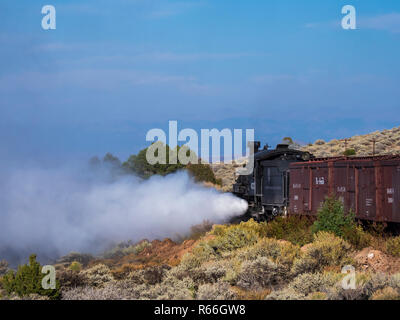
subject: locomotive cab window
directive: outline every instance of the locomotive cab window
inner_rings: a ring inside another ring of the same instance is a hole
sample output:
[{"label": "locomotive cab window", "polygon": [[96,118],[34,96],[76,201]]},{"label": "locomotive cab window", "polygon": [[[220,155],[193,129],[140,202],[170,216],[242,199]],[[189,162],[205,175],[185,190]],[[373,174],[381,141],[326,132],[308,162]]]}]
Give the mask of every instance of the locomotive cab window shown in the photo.
[{"label": "locomotive cab window", "polygon": [[266,167],[265,170],[264,175],[265,183],[265,187],[275,187],[280,186],[281,182],[282,182],[281,179],[282,175],[280,171],[279,171],[277,167]]},{"label": "locomotive cab window", "polygon": [[275,204],[282,203],[283,199],[283,195],[282,191],[283,185],[283,174],[278,167],[264,167],[263,186],[264,191],[263,194],[263,202],[267,204]]}]

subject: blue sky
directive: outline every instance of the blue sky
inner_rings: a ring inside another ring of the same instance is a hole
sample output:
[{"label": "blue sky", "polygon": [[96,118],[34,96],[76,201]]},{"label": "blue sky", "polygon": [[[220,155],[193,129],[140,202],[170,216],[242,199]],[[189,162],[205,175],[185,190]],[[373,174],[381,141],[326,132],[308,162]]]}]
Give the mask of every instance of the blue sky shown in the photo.
[{"label": "blue sky", "polygon": [[[2,0],[0,6],[0,154],[4,157],[55,158],[85,157],[110,151],[124,158],[146,146],[145,134],[151,128],[167,128],[169,120],[178,120],[180,129],[188,127],[198,130],[202,128],[254,128],[257,139],[274,146],[285,135],[305,143],[321,138],[328,140],[400,126],[400,2],[396,0],[331,1],[265,0],[170,0],[68,0],[56,1]],[[341,9],[346,3],[355,6],[357,13],[357,30],[344,30],[340,27]],[[54,5],[57,11],[57,30],[44,31],[41,27],[41,7],[48,4]]]}]

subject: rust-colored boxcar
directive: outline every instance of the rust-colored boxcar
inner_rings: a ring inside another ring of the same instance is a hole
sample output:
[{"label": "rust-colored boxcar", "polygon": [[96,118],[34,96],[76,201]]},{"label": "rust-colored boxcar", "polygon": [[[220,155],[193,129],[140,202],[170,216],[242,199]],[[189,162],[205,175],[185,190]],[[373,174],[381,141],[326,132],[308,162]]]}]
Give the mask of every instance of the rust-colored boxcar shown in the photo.
[{"label": "rust-colored boxcar", "polygon": [[375,221],[400,222],[400,156],[384,156],[380,157],[350,158],[344,157],[321,159],[305,162],[298,162],[290,164],[290,214],[316,215],[326,196],[334,193],[343,203],[346,211],[353,210],[357,218]]}]

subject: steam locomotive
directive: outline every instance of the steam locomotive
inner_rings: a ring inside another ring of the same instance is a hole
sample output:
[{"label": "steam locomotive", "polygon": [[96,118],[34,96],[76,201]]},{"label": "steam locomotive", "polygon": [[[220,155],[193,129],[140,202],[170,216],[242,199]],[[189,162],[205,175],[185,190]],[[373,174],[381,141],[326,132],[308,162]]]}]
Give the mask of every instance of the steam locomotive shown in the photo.
[{"label": "steam locomotive", "polygon": [[249,205],[248,214],[257,220],[269,220],[279,215],[287,215],[289,206],[290,197],[289,193],[290,177],[290,172],[289,167],[291,163],[307,161],[314,158],[310,153],[288,148],[289,144],[278,144],[275,150],[270,150],[267,144],[260,151],[260,141],[254,143],[254,169],[251,175],[240,175],[233,186],[233,193],[237,196],[247,201]]},{"label": "steam locomotive", "polygon": [[254,169],[252,174],[239,176],[233,186],[233,193],[248,202],[249,208],[247,215],[259,220],[270,220],[279,215],[301,215],[316,216],[327,195],[335,195],[343,204],[346,211],[353,211],[358,219],[381,222],[400,223],[400,156],[396,155],[357,157],[350,157],[344,156],[325,158],[316,158],[310,153],[292,149],[286,144],[278,144],[276,149],[271,150],[266,146],[260,150],[260,142],[254,142]]}]

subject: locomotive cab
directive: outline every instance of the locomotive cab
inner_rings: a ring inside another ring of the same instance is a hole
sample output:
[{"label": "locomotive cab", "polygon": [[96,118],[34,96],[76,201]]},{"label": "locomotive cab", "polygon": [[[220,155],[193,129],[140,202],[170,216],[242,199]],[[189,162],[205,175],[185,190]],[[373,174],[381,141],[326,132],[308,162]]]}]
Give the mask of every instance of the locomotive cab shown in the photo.
[{"label": "locomotive cab", "polygon": [[[308,161],[312,156],[307,152],[292,149],[286,144],[280,144],[274,149],[270,150],[266,147],[258,152],[258,148],[255,148],[254,161],[254,169],[252,175],[242,176],[238,177],[233,187],[233,193],[249,203],[249,209],[247,214],[258,220],[269,220],[278,215],[286,215],[289,204],[289,165],[293,162]],[[259,142],[254,143],[259,146]]]}]

